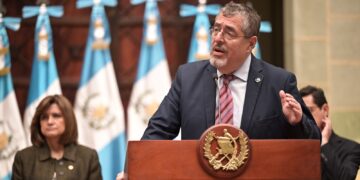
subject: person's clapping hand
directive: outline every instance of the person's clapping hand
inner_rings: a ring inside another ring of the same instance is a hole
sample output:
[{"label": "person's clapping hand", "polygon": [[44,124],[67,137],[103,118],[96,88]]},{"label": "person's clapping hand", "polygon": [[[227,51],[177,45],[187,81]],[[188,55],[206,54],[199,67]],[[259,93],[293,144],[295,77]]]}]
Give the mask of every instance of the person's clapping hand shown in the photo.
[{"label": "person's clapping hand", "polygon": [[322,135],[322,139],[321,146],[322,146],[328,143],[329,140],[332,133],[332,126],[331,121],[328,116],[327,114],[322,121],[323,121],[323,128],[321,130]]},{"label": "person's clapping hand", "polygon": [[123,172],[119,172],[116,177],[116,180],[123,180],[127,179],[127,177],[125,173]]}]

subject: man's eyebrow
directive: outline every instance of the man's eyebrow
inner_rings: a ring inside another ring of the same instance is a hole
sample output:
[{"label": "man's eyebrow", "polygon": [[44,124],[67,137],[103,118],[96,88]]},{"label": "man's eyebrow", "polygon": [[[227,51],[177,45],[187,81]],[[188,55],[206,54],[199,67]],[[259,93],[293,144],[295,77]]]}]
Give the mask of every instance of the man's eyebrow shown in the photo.
[{"label": "man's eyebrow", "polygon": [[224,26],[224,30],[232,32],[236,32],[235,28],[230,26]]},{"label": "man's eyebrow", "polygon": [[213,26],[219,27],[220,26],[225,30],[227,31],[236,32],[235,28],[227,25],[221,26],[223,23],[221,23],[215,22]]},{"label": "man's eyebrow", "polygon": [[314,109],[318,106],[307,106],[308,109]]}]

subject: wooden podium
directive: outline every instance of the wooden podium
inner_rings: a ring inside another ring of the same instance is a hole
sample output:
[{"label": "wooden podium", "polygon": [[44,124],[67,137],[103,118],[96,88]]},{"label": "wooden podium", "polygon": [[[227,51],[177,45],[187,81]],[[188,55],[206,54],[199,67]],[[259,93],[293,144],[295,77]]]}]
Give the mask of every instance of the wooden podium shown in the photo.
[{"label": "wooden podium", "polygon": [[[125,171],[130,179],[213,179],[217,179],[203,170],[198,157],[198,140],[192,140],[174,141],[168,140],[149,140],[145,141],[128,141],[127,159]],[[313,179],[321,179],[320,160],[320,144],[319,140],[250,140],[251,150],[251,155],[243,172],[234,179],[300,179],[304,180]]]}]

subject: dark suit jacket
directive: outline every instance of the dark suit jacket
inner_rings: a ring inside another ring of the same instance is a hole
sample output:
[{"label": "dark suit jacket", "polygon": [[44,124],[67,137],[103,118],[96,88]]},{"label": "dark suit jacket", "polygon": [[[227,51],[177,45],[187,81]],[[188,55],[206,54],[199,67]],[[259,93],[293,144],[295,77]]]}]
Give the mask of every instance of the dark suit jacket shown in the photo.
[{"label": "dark suit jacket", "polygon": [[356,176],[359,169],[360,161],[360,144],[357,143],[344,138],[340,137],[333,132],[328,143],[321,147],[322,171],[322,180],[354,180]]},{"label": "dark suit jacket", "polygon": [[58,160],[52,159],[49,150],[47,146],[39,147],[32,146],[17,152],[14,159],[12,180],[40,180],[51,179],[54,175],[54,171],[56,171],[56,180],[102,180],[101,169],[97,153],[96,151],[87,147],[80,145],[75,145],[71,145],[65,146],[63,159]]},{"label": "dark suit jacket", "polygon": [[[320,138],[321,134],[315,123],[311,114],[305,106],[297,88],[296,76],[284,70],[252,57],[247,84],[243,113],[240,127],[251,139],[273,139],[296,138]],[[179,68],[170,90],[162,102],[159,108],[150,120],[148,126],[143,135],[142,139],[173,139],[177,135],[181,127],[181,139],[199,139],[203,132],[215,123],[216,89],[217,88],[214,76],[216,76],[216,69],[207,61],[199,61],[201,62],[190,63],[182,65]],[[282,107],[279,92],[281,90],[290,93],[300,102],[303,110],[302,122],[294,126],[290,125],[285,118],[282,112]]]}]

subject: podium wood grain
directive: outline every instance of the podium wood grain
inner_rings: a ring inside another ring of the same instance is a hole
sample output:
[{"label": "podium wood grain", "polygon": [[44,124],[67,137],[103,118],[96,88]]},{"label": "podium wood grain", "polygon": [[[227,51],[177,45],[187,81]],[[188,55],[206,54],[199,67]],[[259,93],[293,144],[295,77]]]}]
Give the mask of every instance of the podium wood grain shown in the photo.
[{"label": "podium wood grain", "polygon": [[[163,140],[149,140],[147,141],[129,141],[127,154],[126,171],[129,179],[215,179],[204,171],[199,163],[198,154],[198,141],[194,140],[173,141]],[[239,175],[236,179],[321,179],[320,170],[320,142],[317,140],[250,140],[251,150],[251,155],[246,168],[243,173]]]}]

